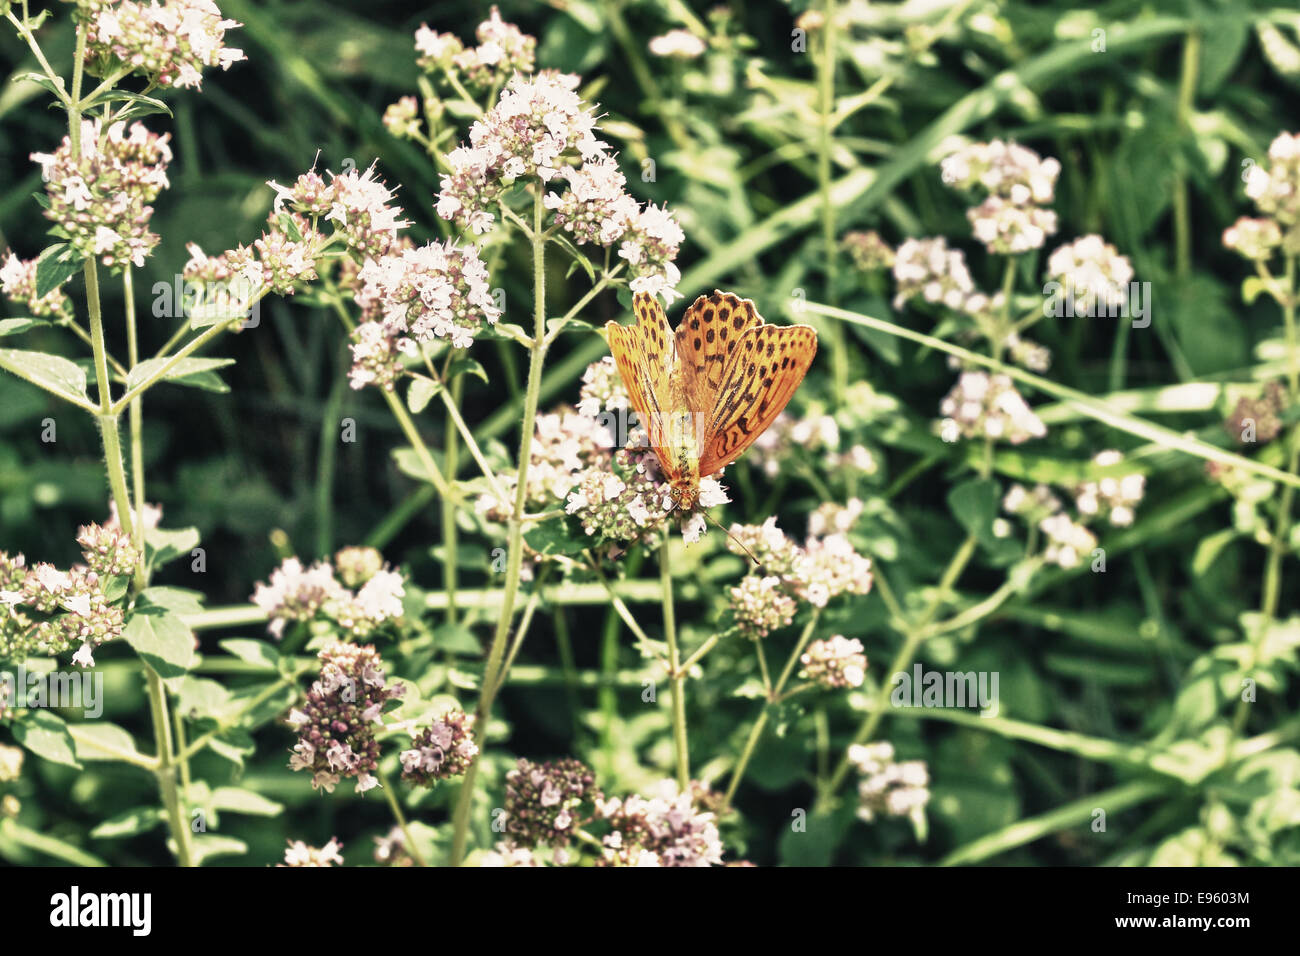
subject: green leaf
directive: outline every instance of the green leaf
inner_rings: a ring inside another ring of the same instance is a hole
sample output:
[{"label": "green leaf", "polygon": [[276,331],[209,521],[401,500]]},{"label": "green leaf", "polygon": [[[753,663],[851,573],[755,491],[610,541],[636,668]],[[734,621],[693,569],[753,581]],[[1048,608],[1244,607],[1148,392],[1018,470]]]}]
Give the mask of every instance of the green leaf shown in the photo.
[{"label": "green leaf", "polygon": [[242,855],[247,853],[249,847],[242,841],[234,838],[205,833],[195,835],[192,840],[192,845],[195,865],[201,865],[208,860],[220,856]]},{"label": "green leaf", "polygon": [[215,753],[242,769],[244,765],[244,759],[254,753],[256,748],[251,736],[241,728],[232,728],[221,735],[208,741],[208,747]]},{"label": "green leaf", "polygon": [[1195,577],[1200,578],[1209,570],[1225,547],[1241,535],[1241,531],[1233,527],[1228,527],[1203,538],[1198,544],[1192,560],[1192,570]]},{"label": "green leaf", "polygon": [[[62,76],[58,77],[59,85],[57,85],[44,73],[29,71],[12,76],[10,83],[29,82],[39,86],[56,96],[64,95]],[[42,11],[42,17],[51,11],[47,9]],[[29,28],[35,29],[34,22]],[[54,105],[63,105],[59,103]]]},{"label": "green leaf", "polygon": [[284,809],[283,805],[249,790],[233,787],[218,787],[211,795],[210,804],[214,809],[249,815],[272,817],[279,815]]},{"label": "green leaf", "polygon": [[279,215],[278,220],[281,230],[285,232],[292,241],[296,243],[302,241],[303,237],[301,232],[294,218],[288,212],[284,212]]},{"label": "green leaf", "polygon": [[183,622],[182,615],[198,613],[202,607],[192,592],[166,587],[153,587],[145,590],[137,600],[134,611],[124,630],[124,637],[140,656],[164,678],[178,677],[186,673],[194,662],[194,643],[192,630]]},{"label": "green leaf", "polygon": [[490,382],[488,375],[482,365],[476,360],[466,355],[462,355],[451,362],[446,373],[446,377],[449,382],[458,375],[465,373],[471,374],[476,376],[486,383]]},{"label": "green leaf", "polygon": [[1276,282],[1265,279],[1259,276],[1249,276],[1242,281],[1241,292],[1243,303],[1252,306],[1261,294],[1275,295],[1277,288]]},{"label": "green leaf", "polygon": [[529,337],[529,333],[521,326],[511,323],[498,322],[498,323],[485,325],[476,333],[476,337],[482,339],[506,339],[518,341],[526,341]]},{"label": "green leaf", "polygon": [[71,725],[70,732],[75,732],[74,740],[77,756],[83,761],[128,761],[137,759],[144,760],[150,759],[139,753],[132,735],[125,729],[117,725],[101,721]]},{"label": "green leaf", "polygon": [[412,414],[418,414],[422,412],[442,388],[441,384],[423,375],[414,375],[407,393],[407,405]]},{"label": "green leaf", "polygon": [[16,862],[27,862],[21,858],[15,859],[5,846],[6,842],[50,856],[65,863],[82,867],[101,867],[106,866],[104,861],[74,845],[63,840],[35,831],[23,826],[13,819],[2,819],[0,823],[0,849],[4,850],[6,857]]},{"label": "green leaf", "polygon": [[996,517],[999,497],[997,484],[990,479],[973,478],[950,490],[947,498],[950,509],[969,535],[980,536]]},{"label": "green leaf", "polygon": [[91,838],[106,839],[132,837],[152,830],[165,820],[163,811],[156,807],[138,807],[115,815],[97,825],[90,833]]},{"label": "green leaf", "polygon": [[587,321],[576,318],[555,318],[547,320],[546,326],[548,334],[555,334],[562,330],[569,330],[584,333],[598,333],[597,328]]},{"label": "green leaf", "polygon": [[438,650],[456,654],[463,654],[472,656],[482,654],[483,648],[470,630],[462,624],[444,624],[433,630],[433,645]]},{"label": "green leaf", "polygon": [[[217,393],[229,393],[229,386],[214,373],[215,369],[234,364],[234,360],[227,358],[201,358],[187,357],[175,362],[158,381],[168,381]],[[147,380],[161,368],[175,360],[165,357],[144,360],[131,369],[126,382],[128,389],[136,387]]]},{"label": "green leaf", "polygon": [[1198,90],[1201,95],[1212,95],[1220,88],[1240,59],[1250,32],[1250,19],[1233,12],[1223,14],[1202,15],[1205,28],[1200,33],[1202,43]]},{"label": "green leaf", "polygon": [[170,117],[174,114],[162,100],[142,94],[119,89],[114,89],[105,92],[85,107],[85,111],[114,102],[125,102],[131,105],[120,113],[119,118],[126,119],[155,114],[164,114]]},{"label": "green leaf", "polygon": [[836,850],[843,840],[853,818],[842,810],[829,814],[813,813],[803,808],[796,808],[791,811],[790,825],[784,826],[779,849],[781,864],[787,866],[811,866],[826,867],[832,864]]},{"label": "green leaf", "polygon": [[157,569],[183,555],[189,555],[200,543],[200,534],[195,527],[179,529],[168,529],[154,528],[145,530],[146,560],[150,569]]},{"label": "green leaf", "polygon": [[575,263],[580,266],[586,273],[589,281],[595,282],[595,269],[589,258],[569,239],[562,233],[556,233],[553,237],[556,242],[572,256]]},{"label": "green leaf", "polygon": [[24,333],[33,328],[52,325],[49,321],[28,317],[0,319],[0,337]]},{"label": "green leaf", "polygon": [[948,504],[958,521],[969,535],[973,535],[994,561],[1000,563],[1014,559],[1020,552],[1020,543],[1014,538],[996,536],[994,529],[994,521],[997,516],[999,504],[999,485],[991,479],[975,478],[967,481],[951,490],[948,496]]},{"label": "green leaf", "polygon": [[[418,454],[412,447],[394,449],[391,454],[399,469],[409,476],[424,482],[434,483],[434,478],[424,467]],[[431,451],[436,464],[441,468],[442,462],[438,453]]]},{"label": "green leaf", "polygon": [[251,306],[244,305],[242,300],[237,299],[232,295],[218,301],[201,303],[190,309],[188,314],[190,329],[195,330],[206,328],[223,322],[246,321],[251,317]]},{"label": "green leaf", "polygon": [[81,769],[81,764],[77,761],[75,747],[67,726],[63,719],[48,710],[31,710],[15,724],[12,731],[16,740],[33,753],[49,761]]},{"label": "green leaf", "polygon": [[220,647],[239,659],[251,664],[260,665],[270,670],[278,670],[280,658],[278,651],[265,641],[253,639],[229,638],[219,642]]},{"label": "green leaf", "polygon": [[68,243],[56,243],[43,250],[36,260],[36,298],[43,298],[68,280],[81,269],[84,261]]},{"label": "green leaf", "polygon": [[231,705],[231,692],[221,684],[213,680],[186,675],[181,681],[176,694],[177,700],[176,707],[179,714],[190,719],[201,719],[206,718],[221,721],[227,719],[234,709]]},{"label": "green leaf", "polygon": [[559,555],[574,556],[579,555],[592,544],[592,539],[580,530],[575,528],[567,517],[561,517],[537,523],[523,534],[529,546],[539,553],[545,555]]},{"label": "green leaf", "polygon": [[80,405],[89,405],[86,374],[83,369],[68,359],[40,352],[9,349],[1,349],[0,354],[0,366],[15,375],[60,397]]}]

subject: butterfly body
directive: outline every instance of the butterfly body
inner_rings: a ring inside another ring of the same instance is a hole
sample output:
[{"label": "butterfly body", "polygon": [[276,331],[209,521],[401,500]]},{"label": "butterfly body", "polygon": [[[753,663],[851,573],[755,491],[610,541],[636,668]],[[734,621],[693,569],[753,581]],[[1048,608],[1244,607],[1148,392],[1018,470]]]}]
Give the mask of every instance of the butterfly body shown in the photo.
[{"label": "butterfly body", "polygon": [[701,481],[733,462],[776,418],[800,384],[817,350],[816,332],[808,326],[767,326],[750,301],[725,292],[700,297],[688,308],[675,332],[670,329],[662,307],[653,295],[638,293],[634,298],[635,326],[607,323],[607,337],[622,378],[678,505],[687,510],[697,506]]}]

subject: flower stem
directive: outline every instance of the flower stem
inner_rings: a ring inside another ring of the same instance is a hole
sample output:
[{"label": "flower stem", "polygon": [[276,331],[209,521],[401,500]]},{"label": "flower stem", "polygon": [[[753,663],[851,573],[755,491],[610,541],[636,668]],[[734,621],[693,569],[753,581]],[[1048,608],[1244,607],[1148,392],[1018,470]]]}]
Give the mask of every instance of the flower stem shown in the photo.
[{"label": "flower stem", "polygon": [[[1277,614],[1282,584],[1282,563],[1287,552],[1295,490],[1289,483],[1282,488],[1277,514],[1267,556],[1261,597],[1261,614],[1264,619],[1259,632],[1252,641],[1249,670],[1253,669],[1258,658],[1259,644],[1264,638],[1264,633]],[[1297,344],[1296,312],[1296,256],[1287,256],[1285,273],[1285,291],[1281,300],[1288,353],[1289,402],[1293,407],[1300,398],[1300,348]],[[1293,425],[1284,440],[1290,444],[1287,472],[1294,475],[1300,467],[1300,427]],[[1249,715],[1249,703],[1244,697],[1239,699],[1233,717],[1233,737],[1240,736],[1245,730]]]},{"label": "flower stem", "polygon": [[394,817],[403,835],[407,850],[418,866],[427,868],[428,864],[418,849],[409,829],[408,822],[387,776],[382,770],[378,770],[376,775]]},{"label": "flower stem", "polygon": [[401,399],[392,390],[382,389],[385,400],[407,439],[411,444],[429,481],[437,488],[440,495],[445,499],[453,497],[455,493],[448,484]]},{"label": "flower stem", "polygon": [[675,621],[675,610],[670,567],[668,557],[669,533],[666,526],[658,558],[660,569],[661,597],[665,635],[668,647],[668,662],[676,768],[678,783],[684,793],[689,786],[690,778],[688,742],[686,728],[684,677],[680,667],[680,660]]},{"label": "flower stem", "polygon": [[[909,630],[904,642],[879,684],[876,700],[853,740],[854,745],[863,744],[870,740],[884,715],[892,686],[888,676],[907,669],[926,637],[930,636],[930,627],[943,606],[949,591],[973,556],[978,541],[973,535],[967,537],[954,555],[946,569],[926,610]],[[820,802],[826,803],[842,784],[851,766],[846,752],[820,796]]]},{"label": "flower stem", "polygon": [[[105,454],[105,463],[111,494],[117,507],[120,527],[135,541],[142,541],[143,528],[136,529],[137,520],[142,523],[142,512],[133,515],[127,484],[118,420],[121,408],[113,404],[108,368],[96,260],[90,256],[83,265],[91,340],[99,402],[98,420]],[[151,716],[157,751],[156,774],[179,864],[185,868],[193,865],[189,825],[183,814],[177,780],[165,688],[159,675],[146,663],[144,668],[151,705]],[[84,21],[78,25],[69,121],[69,137],[74,157],[80,155],[80,99],[86,44],[86,25]],[[128,268],[127,289],[127,314],[129,345],[134,353],[134,312]],[[134,581],[138,591],[145,585],[142,547]],[[137,476],[137,486],[143,496],[143,477]]]},{"label": "flower stem", "polygon": [[[144,530],[142,517],[144,513],[145,487],[143,460],[143,423],[142,400],[136,396],[129,405],[129,423],[131,447],[131,476],[133,488],[134,515],[132,523],[134,544],[141,558],[136,575],[136,589],[141,590],[147,583],[144,576]],[[128,368],[134,368],[138,361],[138,340],[132,267],[128,264],[123,271],[123,284],[128,353]]]},{"label": "flower stem", "polygon": [[[447,473],[454,478],[459,466],[459,461],[453,452],[455,440],[452,436],[453,427],[463,439],[472,457],[490,486],[495,497],[503,501],[507,496],[472,433],[467,426],[457,406],[460,396],[460,389],[450,392],[444,387],[438,391],[446,408],[449,423],[447,443]],[[462,382],[459,377],[456,382]]]},{"label": "flower stem", "polygon": [[177,786],[175,760],[171,739],[165,688],[159,675],[146,663],[145,668],[157,753],[158,766],[155,771],[165,808],[178,862],[183,867],[193,867],[193,860],[189,825],[182,812],[180,794]]},{"label": "flower stem", "polygon": [[[1186,162],[1180,154],[1175,157],[1174,179],[1172,188],[1175,261],[1175,275],[1180,279],[1187,278],[1191,269],[1191,227]],[[1184,41],[1179,92],[1176,111],[1176,122],[1181,135],[1190,136],[1190,124],[1195,98],[1201,54],[1201,34],[1199,28],[1191,27]]]},{"label": "flower stem", "polygon": [[691,140],[676,111],[666,107],[661,90],[641,51],[644,41],[636,39],[622,15],[622,0],[614,0],[604,5],[607,27],[618,43],[638,85],[648,101],[652,112],[659,117],[670,137],[679,149],[687,149],[691,144]]},{"label": "flower stem", "polygon": [[721,805],[719,817],[728,810],[753,754],[766,726],[771,706],[782,698],[782,692],[804,650],[811,638],[820,619],[821,608],[814,608],[812,615],[805,626],[776,683],[769,688],[763,708],[751,731],[731,777]]},{"label": "flower stem", "polygon": [[504,682],[502,665],[516,601],[522,566],[523,522],[527,501],[527,479],[546,349],[545,336],[545,248],[543,190],[539,185],[534,194],[533,226],[530,233],[533,257],[534,301],[534,333],[532,338],[518,460],[518,470],[513,511],[508,526],[507,564],[502,605],[486,663],[476,715],[475,730],[481,756],[470,765],[460,789],[454,814],[453,837],[450,864],[457,867],[464,858],[468,835],[469,815],[477,771],[482,759],[483,738],[494,696]]},{"label": "flower stem", "polygon": [[[455,625],[457,618],[456,593],[458,581],[458,537],[456,523],[458,500],[444,495],[441,501],[444,589],[447,596],[446,621],[447,625]],[[456,376],[454,380],[442,389],[447,411],[447,422],[444,455],[445,472],[454,479],[459,467],[459,444],[456,423],[460,417],[456,407],[463,393],[463,376]]]},{"label": "flower stem", "polygon": [[[834,0],[824,0],[821,55],[817,64],[820,123],[817,156],[817,169],[821,209],[821,219],[827,302],[832,305],[837,304],[837,220],[833,192],[833,174],[831,156],[834,139],[834,91],[837,48],[836,24],[837,14]],[[841,323],[833,323],[831,327],[832,345],[832,381],[836,402],[842,405],[848,384],[848,359],[846,333]]]}]

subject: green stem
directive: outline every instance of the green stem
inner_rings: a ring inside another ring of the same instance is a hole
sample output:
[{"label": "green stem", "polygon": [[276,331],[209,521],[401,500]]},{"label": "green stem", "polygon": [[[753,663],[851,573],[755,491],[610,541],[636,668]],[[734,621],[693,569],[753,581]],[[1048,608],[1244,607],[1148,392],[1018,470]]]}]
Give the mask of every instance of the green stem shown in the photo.
[{"label": "green stem", "polygon": [[1230,452],[1213,444],[1127,413],[1109,402],[992,358],[950,343],[934,336],[912,330],[889,321],[809,301],[802,306],[805,311],[873,328],[1001,373],[1024,385],[1064,402],[1087,417],[1123,432],[1137,436],[1165,448],[1174,449],[1205,460],[1219,462],[1285,485],[1300,486],[1300,477],[1243,455]]},{"label": "green stem", "polygon": [[504,664],[500,669],[497,683],[493,691],[494,695],[499,692],[514,663],[517,656],[528,633],[537,608],[540,602],[542,591],[540,586],[533,590],[525,607],[506,655]]},{"label": "green stem", "polygon": [[[892,686],[890,675],[907,670],[924,640],[930,634],[930,627],[940,611],[952,587],[973,556],[978,541],[973,535],[967,537],[949,563],[925,611],[920,618],[909,630],[887,673],[882,675],[874,704],[853,739],[853,745],[861,745],[871,739],[885,713]],[[839,788],[850,771],[851,765],[846,752],[820,797],[822,803],[827,802]]]},{"label": "green stem", "polygon": [[1111,815],[1128,808],[1168,794],[1170,785],[1160,782],[1138,781],[1087,796],[1042,815],[1022,820],[956,849],[940,861],[940,866],[951,866],[982,861],[1069,827],[1083,824],[1092,819],[1095,810],[1100,809]]},{"label": "green stem", "polygon": [[98,421],[105,454],[105,464],[110,490],[117,507],[121,528],[135,541],[137,537],[127,484],[117,412],[112,411],[112,395],[106,356],[96,260],[90,258],[85,261],[83,270],[85,278],[86,292],[99,403]]},{"label": "green stem", "polygon": [[697,648],[679,667],[678,671],[684,678],[693,667],[697,664],[725,637],[735,633],[735,628],[712,635]]},{"label": "green stem", "polygon": [[[817,160],[826,291],[828,303],[834,306],[838,300],[836,288],[837,274],[837,227],[836,206],[834,201],[831,157],[835,119],[834,114],[834,91],[837,51],[837,14],[834,0],[824,0],[821,55],[817,63],[820,119]],[[848,384],[848,356],[845,331],[840,323],[831,325],[832,367],[834,395],[838,405],[843,403]]]},{"label": "green stem", "polygon": [[448,484],[407,410],[401,398],[397,396],[394,390],[381,389],[386,402],[405,436],[412,446],[428,480],[433,484],[444,499],[452,497],[456,494]]},{"label": "green stem", "polygon": [[15,17],[11,11],[6,11],[5,16],[13,25],[32,51],[44,73],[55,89],[55,95],[66,108],[72,109],[73,102],[64,88],[61,78],[54,72],[33,34],[27,26],[26,17],[21,21]]},{"label": "green stem", "polygon": [[[144,553],[144,536],[143,519],[145,499],[145,484],[143,450],[143,424],[142,401],[138,396],[129,404],[129,423],[131,447],[131,476],[133,485],[134,517],[141,520],[132,520],[133,542],[142,559],[137,568],[135,585],[138,591],[145,586],[143,557]],[[138,340],[132,266],[126,265],[123,275],[123,283],[128,351],[128,366],[133,369],[139,360]]]},{"label": "green stem", "polygon": [[[545,354],[545,248],[543,190],[539,185],[534,194],[533,227],[530,234],[533,257],[534,303],[534,324],[519,450],[515,501],[508,527],[507,567],[502,605],[487,660],[476,714],[475,731],[481,749],[494,695],[504,680],[500,672],[514,611],[522,565],[523,519],[527,502],[527,482]],[[479,758],[472,763],[461,786],[453,818],[453,840],[450,864],[457,867],[464,858],[468,835],[469,815],[477,770],[483,759],[481,752]]]},{"label": "green stem", "polygon": [[[751,730],[735,768],[732,774],[719,811],[719,816],[725,814],[730,807],[736,792],[766,726],[771,706],[781,699],[784,687],[799,661],[801,654],[811,638],[820,619],[821,609],[815,608],[775,685],[769,688],[763,708]],[[759,660],[764,662],[764,670],[766,670],[765,660],[761,655]]]},{"label": "green stem", "polygon": [[675,610],[668,550],[670,533],[666,525],[658,559],[660,570],[661,602],[665,635],[668,647],[668,667],[670,687],[673,733],[678,783],[684,793],[689,786],[690,780],[689,757],[685,705],[684,675],[681,670],[675,619]]},{"label": "green stem", "polygon": [[[1175,159],[1173,190],[1173,214],[1175,261],[1175,275],[1182,280],[1189,275],[1191,268],[1191,231],[1187,173],[1185,160],[1180,152]],[[1176,114],[1177,127],[1185,142],[1191,141],[1190,120],[1193,109],[1200,61],[1201,35],[1199,27],[1193,27],[1187,34],[1184,42],[1179,93]]]},{"label": "green stem", "polygon": [[[1269,625],[1277,615],[1282,586],[1282,564],[1288,550],[1295,486],[1287,484],[1282,489],[1274,528],[1270,539],[1262,589],[1261,612],[1264,621],[1250,651],[1250,665],[1245,671],[1253,670],[1259,654],[1258,645]],[[1293,407],[1300,398],[1300,348],[1297,344],[1296,312],[1296,256],[1287,256],[1285,271],[1285,291],[1281,300],[1288,351],[1289,400]],[[1300,468],[1300,427],[1293,425],[1284,439],[1290,444],[1287,473],[1295,475]],[[1237,703],[1232,723],[1234,739],[1245,731],[1249,715],[1249,702],[1243,697]]]},{"label": "green stem", "polygon": [[177,784],[175,761],[172,746],[165,688],[159,675],[146,664],[145,668],[157,753],[158,766],[155,771],[168,819],[168,824],[175,845],[177,860],[182,867],[192,867],[193,863],[189,823],[182,811],[181,798]]},{"label": "green stem", "polygon": [[409,829],[407,820],[394,791],[386,775],[382,770],[378,770],[376,774],[392,813],[403,835],[407,850],[418,866],[427,868],[428,864],[418,849]]},{"label": "green stem", "polygon": [[321,558],[327,558],[333,550],[334,535],[333,514],[333,493],[337,460],[338,441],[335,423],[340,419],[345,395],[349,391],[347,374],[348,352],[345,344],[337,361],[334,382],[329,392],[321,418],[318,445],[318,456],[315,487],[316,554]]},{"label": "green stem", "polygon": [[[266,687],[242,706],[238,713],[228,715],[219,721],[218,725],[180,748],[177,755],[177,760],[186,761],[204,749],[212,740],[236,726],[243,717],[251,713],[263,703],[280,693],[297,679],[295,671],[295,678],[282,677]],[[297,670],[314,668],[317,662],[309,658]]]},{"label": "green stem", "polygon": [[[110,489],[118,511],[120,527],[136,542],[143,542],[142,510],[133,515],[124,466],[118,419],[121,409],[113,404],[107,363],[96,259],[89,257],[83,267],[99,403],[99,422]],[[156,776],[166,810],[178,862],[185,867],[193,865],[189,825],[182,812],[172,749],[166,692],[158,673],[144,664],[151,705],[151,716],[157,749]],[[86,40],[86,25],[84,21],[78,25],[71,107],[69,111],[69,131],[73,154],[80,155],[80,96]],[[135,351],[134,305],[128,268],[126,281],[128,338],[130,348]],[[138,591],[145,583],[142,547],[134,581]],[[133,413],[133,455],[140,430],[139,409]],[[143,500],[143,476],[137,474],[138,499]]]},{"label": "green stem", "polygon": [[622,15],[622,0],[615,0],[604,5],[606,24],[618,43],[637,82],[649,103],[652,112],[659,117],[670,137],[679,149],[687,149],[691,144],[690,137],[674,111],[666,108],[660,88],[641,51],[644,42],[633,35]]},{"label": "green stem", "polygon": [[[151,370],[150,374],[141,381],[126,391],[112,406],[110,410],[115,415],[127,408],[132,400],[140,396],[163,378],[182,360],[229,329],[230,323],[226,321],[219,321],[205,330],[164,361],[161,365]],[[250,306],[265,295],[268,290],[264,288],[248,303]]]},{"label": "green stem", "polygon": [[[450,393],[443,387],[439,392],[447,412],[447,416],[451,425],[448,429],[447,473],[454,477],[459,467],[459,460],[455,459],[453,449],[456,443],[453,432],[458,433],[465,442],[466,447],[490,486],[494,495],[498,500],[505,501],[508,497],[488,463],[477,441],[467,426],[457,406],[460,399],[460,390]],[[457,378],[456,382],[460,384],[461,378]]]},{"label": "green stem", "polygon": [[[447,601],[445,620],[448,625],[455,625],[457,618],[456,593],[458,582],[458,533],[456,523],[458,501],[445,495],[441,502],[444,584]],[[441,389],[446,407],[448,424],[446,428],[444,459],[447,474],[455,478],[459,466],[459,444],[456,423],[461,420],[457,406],[462,399],[464,376],[456,376],[453,382]]]}]

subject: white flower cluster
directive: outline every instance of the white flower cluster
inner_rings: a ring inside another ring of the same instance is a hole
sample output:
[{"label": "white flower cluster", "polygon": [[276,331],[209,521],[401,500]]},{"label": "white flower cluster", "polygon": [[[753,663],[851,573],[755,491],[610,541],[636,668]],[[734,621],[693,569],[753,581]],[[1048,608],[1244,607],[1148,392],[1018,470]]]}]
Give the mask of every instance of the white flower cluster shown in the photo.
[{"label": "white flower cluster", "polygon": [[[1105,477],[1098,480],[1085,482],[1076,489],[1076,507],[1080,514],[1087,517],[1106,516],[1111,524],[1117,526],[1130,526],[1135,518],[1135,506],[1143,499],[1145,488],[1145,477],[1140,473],[1133,473],[1117,477]],[[1093,459],[1095,464],[1103,466],[1118,465],[1124,458],[1118,450],[1107,450],[1097,454]]]},{"label": "white flower cluster", "polygon": [[547,183],[558,174],[568,154],[575,152],[583,161],[604,158],[604,144],[595,138],[595,116],[576,93],[577,76],[545,73],[535,76],[515,75],[495,106],[471,126],[469,144],[460,146],[446,156],[451,171],[443,177],[436,212],[445,219],[452,219],[476,233],[486,232],[495,220],[490,209],[508,186],[518,179],[535,176]]},{"label": "white flower cluster", "polygon": [[790,624],[799,600],[822,609],[834,598],[844,593],[862,595],[869,592],[873,582],[871,559],[857,553],[846,535],[839,532],[822,535],[811,535],[801,547],[779,529],[774,515],[760,525],[732,525],[728,547],[733,553],[744,554],[746,548],[762,566],[763,574],[750,574],[731,590],[731,608],[740,631],[751,638],[763,638],[769,631]]},{"label": "white flower cluster", "polygon": [[596,801],[596,815],[614,828],[603,840],[602,863],[606,865],[664,867],[707,867],[721,864],[723,847],[712,812],[698,810],[691,790],[680,790],[675,780],[660,781],[650,798],[633,795]]},{"label": "white flower cluster", "polygon": [[1005,440],[1017,445],[1031,438],[1040,438],[1046,435],[1046,427],[1017,391],[1009,376],[1002,374],[990,374],[984,371],[966,371],[961,374],[957,383],[941,402],[940,411],[945,416],[940,424],[940,437],[948,443],[960,439],[988,438]]},{"label": "white flower cluster", "polygon": [[1076,567],[1080,564],[1085,554],[1090,554],[1097,545],[1097,538],[1086,526],[1071,519],[1064,511],[1041,519],[1039,527],[1047,539],[1043,557],[1050,563],[1055,564],[1065,569]]},{"label": "white flower cluster", "polygon": [[517,26],[503,21],[495,4],[490,10],[489,19],[480,23],[476,32],[478,47],[465,48],[455,34],[438,33],[424,24],[415,32],[415,47],[421,55],[417,62],[423,69],[452,68],[463,73],[470,83],[481,86],[502,82],[514,72],[531,73],[535,65],[536,38],[523,33]]},{"label": "white flower cluster", "polygon": [[861,686],[864,681],[868,662],[861,641],[847,638],[841,635],[835,635],[828,639],[812,642],[801,656],[802,676],[818,683],[828,689],[855,688]]},{"label": "white flower cluster", "polygon": [[883,741],[864,745],[856,744],[849,747],[848,758],[860,774],[858,818],[871,823],[880,814],[897,817],[907,817],[918,825],[923,819],[926,806],[930,799],[928,770],[924,761],[917,760],[897,762],[892,744]]},{"label": "white flower cluster", "polygon": [[1271,143],[1266,164],[1252,164],[1246,175],[1245,192],[1264,216],[1260,218],[1243,217],[1223,232],[1223,244],[1246,258],[1261,261],[1268,260],[1279,247],[1288,255],[1300,254],[1300,134],[1282,133]]},{"label": "white flower cluster", "polygon": [[1101,236],[1093,234],[1082,237],[1071,243],[1060,246],[1048,257],[1048,276],[1060,282],[1066,294],[1075,301],[1075,314],[1088,314],[1099,305],[1114,310],[1127,302],[1129,285],[1135,274],[1128,258],[1119,254],[1114,246],[1105,242]]},{"label": "white flower cluster", "polygon": [[[1046,485],[1041,483],[1030,489],[1014,483],[1003,497],[1002,507],[1005,512],[1018,516],[1041,531],[1046,540],[1043,556],[1046,561],[1066,569],[1077,567],[1098,545],[1097,537],[1086,525],[1104,517],[1112,526],[1127,527],[1135,521],[1135,510],[1145,494],[1145,476],[1135,472],[1117,477],[1109,476],[1079,483],[1072,489],[1077,519],[1066,513],[1063,501]],[[1106,467],[1116,466],[1124,460],[1122,454],[1115,450],[1106,450],[1093,457],[1094,464]]]},{"label": "white flower cluster", "polygon": [[896,309],[900,308],[911,298],[920,295],[928,302],[941,304],[955,310],[964,310],[968,299],[975,293],[975,287],[962,251],[949,249],[943,237],[928,239],[907,239],[896,251],[892,272],[898,289],[893,304]]},{"label": "white flower cluster", "polygon": [[970,144],[945,158],[941,165],[943,181],[956,188],[967,190],[980,187],[988,191],[987,199],[966,212],[975,236],[992,252],[1017,254],[1043,246],[1046,236],[1057,231],[1056,213],[1042,207],[1053,201],[1055,184],[1061,170],[1060,163],[1054,158],[1043,159],[1035,152],[1018,144],[996,141]]},{"label": "white flower cluster", "polygon": [[380,568],[354,592],[339,582],[333,565],[325,560],[306,567],[296,558],[288,558],[272,573],[268,583],[258,583],[251,600],[266,612],[270,620],[268,631],[279,640],[290,621],[309,621],[321,613],[337,622],[340,627],[355,637],[363,637],[388,620],[400,617],[403,613],[404,579],[400,573]]},{"label": "white flower cluster", "polygon": [[1300,134],[1281,133],[1270,145],[1268,153],[1268,165],[1253,164],[1247,173],[1245,189],[1246,195],[1255,202],[1261,212],[1289,227],[1300,223]]},{"label": "white flower cluster", "polygon": [[[484,321],[494,325],[500,315],[490,290],[488,271],[476,248],[449,241],[444,243],[432,242],[420,247],[403,249],[377,259],[369,259],[360,268],[356,300],[368,320],[378,324],[386,336],[395,337],[400,351],[414,351],[407,338],[417,343],[437,338],[448,339],[455,348],[469,348]],[[353,388],[358,388],[372,380],[354,370]]]},{"label": "white flower cluster", "polygon": [[668,303],[678,296],[673,289],[681,275],[673,262],[685,237],[682,228],[665,208],[640,204],[625,191],[626,179],[595,133],[595,115],[574,91],[578,77],[546,72],[530,78],[516,74],[496,105],[470,128],[470,142],[455,149],[446,157],[451,171],[442,177],[437,214],[481,235],[495,223],[493,208],[510,184],[522,178],[537,176],[544,184],[562,178],[569,188],[561,193],[547,193],[542,199],[557,223],[580,244],[618,245],[618,256],[627,262],[631,290],[661,295]]},{"label": "white flower cluster", "polygon": [[697,58],[705,52],[707,48],[705,41],[689,31],[681,29],[674,29],[662,35],[651,38],[648,44],[649,51],[655,56],[685,60]]},{"label": "white flower cluster", "polygon": [[147,75],[160,87],[200,87],[202,70],[207,66],[226,70],[233,63],[246,58],[241,50],[225,46],[225,31],[243,25],[225,18],[212,0],[152,0],[148,3],[125,0],[81,0],[86,21],[86,55],[88,60],[111,58]]},{"label": "white flower cluster", "polygon": [[1083,523],[1075,521],[1064,511],[1062,502],[1045,484],[1038,484],[1031,491],[1018,483],[1011,486],[1001,502],[1005,512],[1021,517],[1030,524],[1036,524],[1046,539],[1043,556],[1046,561],[1065,569],[1077,567],[1085,554],[1089,554],[1097,545],[1097,539]]}]

